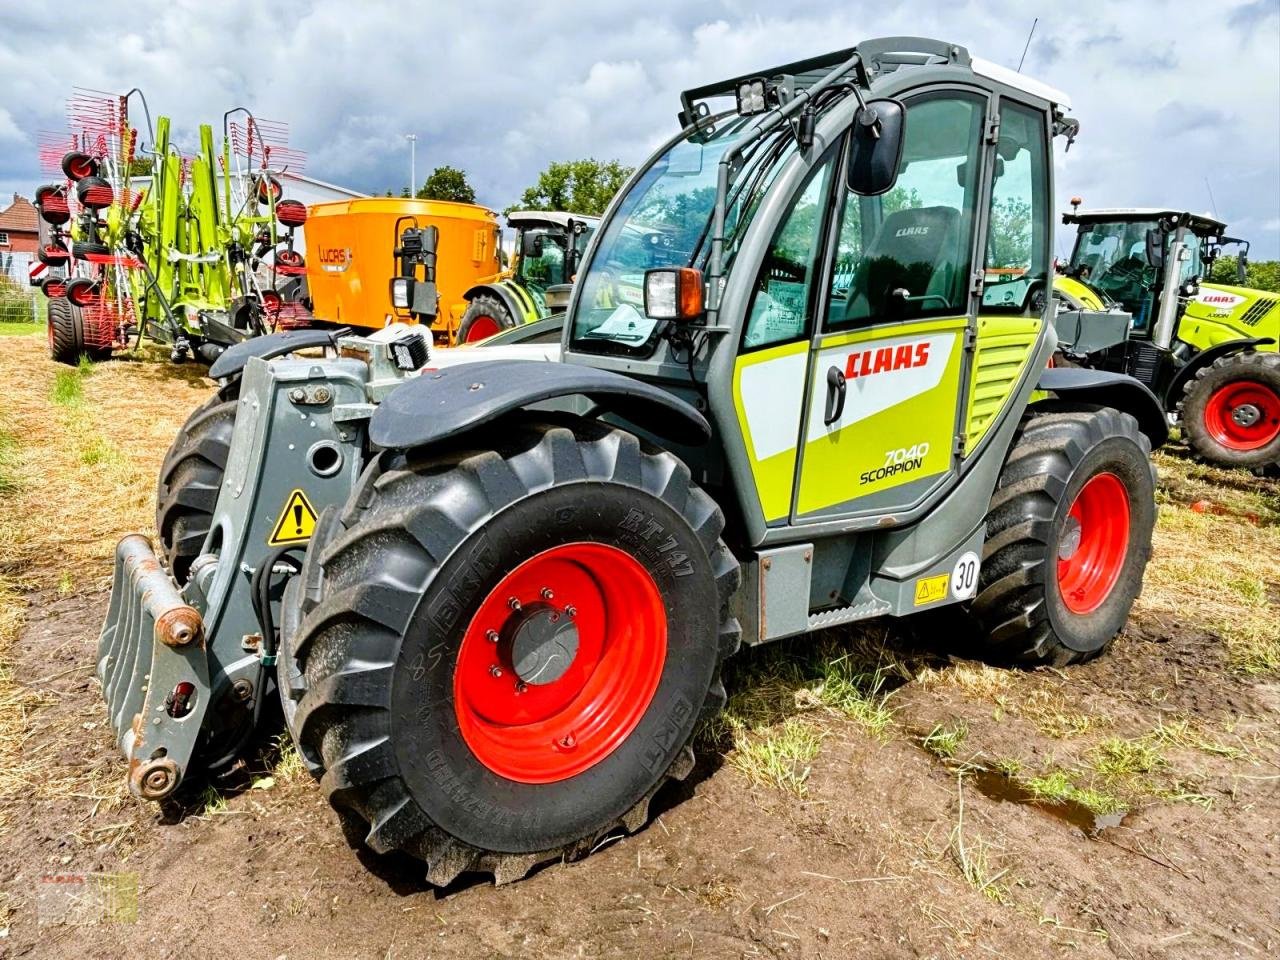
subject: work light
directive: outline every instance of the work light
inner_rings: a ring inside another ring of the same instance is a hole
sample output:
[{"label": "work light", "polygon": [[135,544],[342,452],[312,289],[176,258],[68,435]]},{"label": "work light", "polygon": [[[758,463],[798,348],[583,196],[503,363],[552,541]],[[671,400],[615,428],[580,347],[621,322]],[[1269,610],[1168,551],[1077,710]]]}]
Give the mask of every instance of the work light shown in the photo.
[{"label": "work light", "polygon": [[736,93],[738,114],[745,117],[765,112],[768,108],[765,100],[766,82],[762,77],[745,81],[738,86]]},{"label": "work light", "polygon": [[691,268],[657,268],[646,271],[644,278],[644,311],[648,317],[658,320],[691,320],[703,314],[703,280],[701,271]]},{"label": "work light", "polygon": [[410,306],[411,286],[412,280],[408,278],[394,278],[391,283],[391,298],[393,306],[397,309],[408,310]]}]

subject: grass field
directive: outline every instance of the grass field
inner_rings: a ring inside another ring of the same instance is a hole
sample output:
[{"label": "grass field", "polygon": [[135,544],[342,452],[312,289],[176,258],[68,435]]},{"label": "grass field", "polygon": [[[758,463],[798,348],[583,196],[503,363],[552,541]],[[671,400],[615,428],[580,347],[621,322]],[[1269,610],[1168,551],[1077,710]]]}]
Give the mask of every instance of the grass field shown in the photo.
[{"label": "grass field", "polygon": [[[0,862],[0,925],[15,956],[203,955],[211,943],[235,956],[856,957],[1267,957],[1280,953],[1280,733],[1280,482],[1198,466],[1177,443],[1158,454],[1160,512],[1146,586],[1127,628],[1106,655],[1083,667],[1029,672],[998,669],[954,655],[952,637],[932,620],[878,623],[742,653],[729,666],[729,709],[700,735],[699,772],[656,805],[652,825],[577,864],[554,866],[508,888],[464,883],[440,896],[427,888],[413,863],[349,852],[323,800],[287,741],[262,752],[239,783],[195,786],[178,814],[130,800],[91,671],[117,537],[152,528],[155,471],[179,423],[212,388],[195,367],[170,366],[161,353],[75,369],[48,362],[39,332],[0,343]],[[137,921],[93,930],[37,923],[41,876],[91,871],[132,875],[139,883]]]}]

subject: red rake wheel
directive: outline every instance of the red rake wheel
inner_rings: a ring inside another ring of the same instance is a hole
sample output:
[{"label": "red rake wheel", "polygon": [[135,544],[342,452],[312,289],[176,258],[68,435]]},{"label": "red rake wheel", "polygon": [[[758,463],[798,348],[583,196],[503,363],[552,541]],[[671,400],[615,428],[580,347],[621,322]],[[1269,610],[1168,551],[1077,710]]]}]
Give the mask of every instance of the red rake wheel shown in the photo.
[{"label": "red rake wheel", "polygon": [[275,263],[278,268],[282,268],[286,270],[296,270],[305,268],[305,260],[302,254],[296,251],[287,249],[277,250],[275,257]]},{"label": "red rake wheel", "polygon": [[1214,440],[1229,450],[1245,452],[1261,449],[1274,441],[1280,433],[1280,397],[1266,384],[1252,380],[1239,380],[1222,385],[1210,395],[1205,403],[1204,414],[1204,428]]},{"label": "red rake wheel", "polygon": [[262,176],[257,179],[255,188],[258,202],[263,205],[267,205],[273,201],[279,203],[283,195],[283,188],[279,181],[270,176]]},{"label": "red rake wheel", "polygon": [[70,180],[76,181],[96,175],[99,169],[98,162],[87,154],[76,151],[66,153],[62,160],[61,166],[64,173]]},{"label": "red rake wheel", "polygon": [[100,177],[90,176],[80,180],[76,187],[77,196],[82,206],[92,210],[102,209],[110,206],[114,198],[114,193],[110,183]]},{"label": "red rake wheel", "polygon": [[48,299],[55,300],[65,297],[66,291],[66,281],[60,277],[49,277],[41,284],[41,289]]},{"label": "red rake wheel", "polygon": [[307,207],[297,200],[283,200],[276,204],[276,215],[279,223],[287,228],[295,228],[305,225],[307,218]]},{"label": "red rake wheel", "polygon": [[1057,572],[1059,590],[1064,604],[1072,613],[1083,615],[1093,612],[1105,602],[1116,583],[1124,566],[1130,539],[1129,497],[1123,482],[1113,473],[1099,473],[1088,480],[1078,493],[1068,512],[1059,546]]},{"label": "red rake wheel", "polygon": [[480,341],[496,334],[501,331],[502,327],[493,317],[486,315],[477,315],[472,321],[465,335],[464,342],[470,343]]},{"label": "red rake wheel", "polygon": [[65,289],[66,298],[74,305],[83,308],[90,307],[96,304],[99,298],[99,285],[97,280],[84,277],[79,277],[67,282]]},{"label": "red rake wheel", "polygon": [[55,185],[47,185],[40,188],[36,191],[34,204],[39,212],[41,219],[52,225],[63,225],[70,219],[70,212],[65,191],[63,187]]},{"label": "red rake wheel", "polygon": [[41,247],[37,252],[37,257],[41,263],[51,266],[62,266],[70,259],[70,252],[62,242],[51,242]]},{"label": "red rake wheel", "polygon": [[627,739],[650,705],[661,677],[667,651],[667,620],[661,592],[646,569],[625,551],[605,544],[582,542],[551,548],[529,559],[503,578],[484,600],[464,635],[454,675],[455,710],[462,738],[478,760],[498,775],[523,783],[551,783],[572,777],[597,764]]}]

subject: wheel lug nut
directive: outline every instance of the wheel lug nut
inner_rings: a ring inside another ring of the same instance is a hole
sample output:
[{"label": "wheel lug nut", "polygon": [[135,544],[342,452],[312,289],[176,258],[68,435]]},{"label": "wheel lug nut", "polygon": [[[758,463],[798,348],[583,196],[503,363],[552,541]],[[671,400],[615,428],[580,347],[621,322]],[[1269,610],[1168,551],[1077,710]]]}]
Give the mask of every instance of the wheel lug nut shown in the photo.
[{"label": "wheel lug nut", "polygon": [[495,664],[490,667],[490,672],[491,676],[495,678],[500,678],[502,675],[502,669],[497,665]]},{"label": "wheel lug nut", "polygon": [[521,610],[521,602],[514,596],[509,598],[508,603],[508,607],[513,611],[517,612]]},{"label": "wheel lug nut", "polygon": [[543,587],[540,594],[543,600],[550,601],[554,595],[552,590],[548,587]]},{"label": "wheel lug nut", "polygon": [[570,618],[574,618],[577,612],[575,607],[572,605],[567,605],[564,611],[565,615]]},{"label": "wheel lug nut", "polygon": [[527,685],[522,681],[518,681],[515,685],[515,694],[523,694],[527,689]]},{"label": "wheel lug nut", "polygon": [[576,737],[571,733],[565,736],[558,741],[561,747],[567,749],[573,749],[576,745]]},{"label": "wheel lug nut", "polygon": [[490,628],[486,633],[486,638],[489,642],[496,643],[499,639],[499,635],[497,631]]}]

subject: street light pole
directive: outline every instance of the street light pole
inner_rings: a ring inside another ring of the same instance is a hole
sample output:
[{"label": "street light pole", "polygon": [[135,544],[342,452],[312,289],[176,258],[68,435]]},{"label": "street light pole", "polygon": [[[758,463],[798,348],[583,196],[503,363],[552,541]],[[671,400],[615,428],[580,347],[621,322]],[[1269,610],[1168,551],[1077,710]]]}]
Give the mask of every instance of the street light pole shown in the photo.
[{"label": "street light pole", "polygon": [[411,149],[411,175],[409,187],[409,193],[410,197],[415,196],[417,187],[416,182],[416,146],[417,134],[405,134],[405,139],[409,141]]}]

